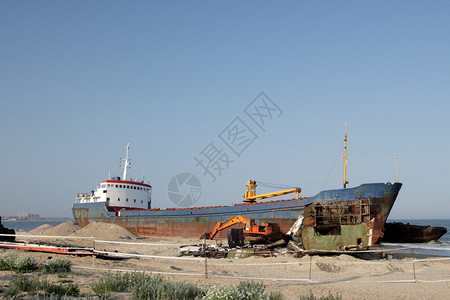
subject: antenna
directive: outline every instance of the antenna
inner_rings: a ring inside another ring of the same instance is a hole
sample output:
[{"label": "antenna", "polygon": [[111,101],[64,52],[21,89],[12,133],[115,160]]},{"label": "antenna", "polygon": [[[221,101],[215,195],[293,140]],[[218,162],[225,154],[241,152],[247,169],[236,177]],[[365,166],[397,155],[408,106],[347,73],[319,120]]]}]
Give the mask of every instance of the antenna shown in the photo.
[{"label": "antenna", "polygon": [[123,176],[122,180],[127,180],[127,170],[129,167],[131,158],[130,160],[129,157],[129,143],[127,143],[126,150],[126,157],[125,159],[121,159],[121,164],[120,166],[124,168]]},{"label": "antenna", "polygon": [[398,168],[398,155],[395,155],[394,158],[395,158],[396,166],[396,182],[399,183]]},{"label": "antenna", "polygon": [[342,157],[344,161],[344,165],[343,180],[343,188],[345,189],[347,184],[349,183],[347,179],[347,121],[345,124],[345,128],[344,145],[344,154]]}]

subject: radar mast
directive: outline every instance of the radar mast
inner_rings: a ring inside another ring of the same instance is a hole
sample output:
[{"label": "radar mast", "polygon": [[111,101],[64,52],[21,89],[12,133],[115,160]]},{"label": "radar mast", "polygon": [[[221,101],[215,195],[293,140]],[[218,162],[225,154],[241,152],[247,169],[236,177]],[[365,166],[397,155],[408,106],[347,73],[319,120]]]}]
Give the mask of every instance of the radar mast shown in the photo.
[{"label": "radar mast", "polygon": [[131,163],[130,164],[129,153],[129,143],[127,143],[126,150],[126,155],[125,159],[121,159],[121,163],[120,167],[124,167],[123,176],[122,180],[127,180],[127,171]]}]

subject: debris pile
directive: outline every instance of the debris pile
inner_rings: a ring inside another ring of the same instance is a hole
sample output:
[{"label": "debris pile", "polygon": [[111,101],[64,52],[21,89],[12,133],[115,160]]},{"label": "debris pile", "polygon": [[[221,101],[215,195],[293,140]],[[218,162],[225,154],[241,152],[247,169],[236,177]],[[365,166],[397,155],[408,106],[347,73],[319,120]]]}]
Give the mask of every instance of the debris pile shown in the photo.
[{"label": "debris pile", "polygon": [[[1,216],[0,218],[0,234],[10,234],[14,235],[15,234],[15,230],[6,228],[2,225],[1,220]],[[15,236],[0,236],[0,241],[10,242],[14,242],[15,240]]]}]

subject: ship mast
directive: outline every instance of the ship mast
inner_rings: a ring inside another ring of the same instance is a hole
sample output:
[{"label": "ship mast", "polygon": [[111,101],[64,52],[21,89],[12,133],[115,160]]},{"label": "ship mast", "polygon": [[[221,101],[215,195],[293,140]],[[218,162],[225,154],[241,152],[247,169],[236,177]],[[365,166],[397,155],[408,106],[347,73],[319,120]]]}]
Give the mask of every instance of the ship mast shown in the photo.
[{"label": "ship mast", "polygon": [[345,128],[344,145],[344,154],[342,157],[344,161],[343,182],[343,188],[345,189],[347,184],[349,183],[347,179],[347,121],[345,124]]},{"label": "ship mast", "polygon": [[399,182],[398,169],[398,156],[396,155],[394,156],[396,163],[396,180],[397,184]]},{"label": "ship mast", "polygon": [[121,167],[125,168],[124,169],[123,176],[122,180],[127,180],[127,169],[128,169],[130,164],[129,153],[129,143],[127,143],[126,152],[126,157],[125,159],[121,159]]}]

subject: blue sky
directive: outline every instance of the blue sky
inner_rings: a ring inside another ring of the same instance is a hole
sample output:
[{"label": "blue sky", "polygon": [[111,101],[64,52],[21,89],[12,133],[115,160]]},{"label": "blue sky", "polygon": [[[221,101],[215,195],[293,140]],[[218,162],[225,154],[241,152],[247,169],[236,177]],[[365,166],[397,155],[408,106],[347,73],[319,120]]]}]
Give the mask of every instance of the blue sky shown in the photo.
[{"label": "blue sky", "polygon": [[[198,177],[202,185],[202,196],[195,205],[227,205],[240,202],[248,179],[301,187],[303,196],[311,196],[323,189],[340,188],[342,184],[342,144],[345,122],[349,128],[348,167],[350,187],[363,183],[396,181],[394,155],[398,155],[400,181],[404,184],[391,214],[391,218],[448,218],[450,210],[448,189],[450,163],[450,101],[449,96],[450,54],[450,4],[446,1],[282,1],[222,1],[0,1],[0,126],[1,156],[0,189],[1,215],[8,216],[24,211],[47,216],[71,216],[71,206],[77,192],[89,192],[110,173],[121,174],[118,164],[127,142],[131,143],[131,176],[144,176],[153,185],[153,206],[163,208],[173,206],[167,194],[168,183],[175,174],[188,172]],[[211,141],[234,161],[213,183],[196,164],[194,159]],[[238,157],[220,140],[219,135],[238,116],[259,136]],[[243,111],[262,91],[283,111],[268,122],[264,132]]]}]

